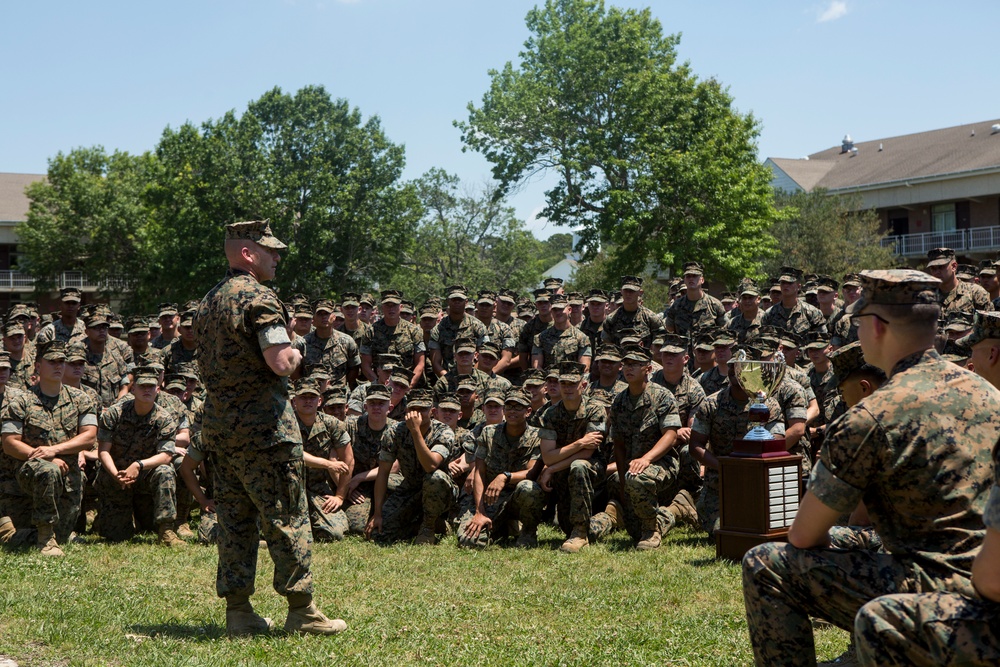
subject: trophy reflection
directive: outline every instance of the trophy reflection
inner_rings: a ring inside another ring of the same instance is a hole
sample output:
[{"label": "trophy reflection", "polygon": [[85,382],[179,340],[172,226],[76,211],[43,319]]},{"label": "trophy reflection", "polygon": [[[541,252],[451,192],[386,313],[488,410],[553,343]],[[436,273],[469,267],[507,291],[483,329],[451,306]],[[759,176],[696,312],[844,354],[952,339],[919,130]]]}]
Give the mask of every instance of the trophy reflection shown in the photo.
[{"label": "trophy reflection", "polygon": [[785,375],[786,363],[780,350],[768,361],[750,359],[745,350],[741,349],[730,363],[731,367],[731,375],[739,385],[753,400],[748,409],[748,419],[754,425],[741,440],[735,440],[732,456],[770,456],[787,455],[784,438],[777,438],[763,425],[771,419],[771,411],[766,402],[774,393],[780,385]]}]

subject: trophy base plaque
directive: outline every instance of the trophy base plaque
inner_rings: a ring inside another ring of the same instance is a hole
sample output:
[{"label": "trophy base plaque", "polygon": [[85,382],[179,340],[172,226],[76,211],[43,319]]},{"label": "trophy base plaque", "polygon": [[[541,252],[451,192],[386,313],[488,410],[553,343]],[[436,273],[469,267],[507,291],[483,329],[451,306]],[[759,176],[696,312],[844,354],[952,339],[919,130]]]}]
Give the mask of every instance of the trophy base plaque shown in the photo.
[{"label": "trophy base plaque", "polygon": [[758,544],[771,541],[786,541],[788,529],[797,511],[801,494],[801,456],[787,454],[784,438],[768,441],[751,441],[763,450],[759,453],[719,457],[720,529],[715,533],[717,558],[725,558],[739,562],[748,549]]},{"label": "trophy base plaque", "polygon": [[786,449],[785,440],[782,438],[774,438],[776,439],[764,440],[738,439],[733,441],[734,447],[730,455],[731,457],[752,458],[770,458],[790,455]]}]

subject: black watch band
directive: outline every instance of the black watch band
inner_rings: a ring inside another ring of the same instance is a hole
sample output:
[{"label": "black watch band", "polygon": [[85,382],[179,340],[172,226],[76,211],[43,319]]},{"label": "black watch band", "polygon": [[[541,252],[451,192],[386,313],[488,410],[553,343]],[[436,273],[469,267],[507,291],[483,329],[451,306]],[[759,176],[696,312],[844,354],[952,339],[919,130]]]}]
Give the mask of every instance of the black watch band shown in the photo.
[{"label": "black watch band", "polygon": [[506,480],[505,480],[508,485],[510,481],[512,476],[510,472],[505,472],[502,474],[505,476]]}]

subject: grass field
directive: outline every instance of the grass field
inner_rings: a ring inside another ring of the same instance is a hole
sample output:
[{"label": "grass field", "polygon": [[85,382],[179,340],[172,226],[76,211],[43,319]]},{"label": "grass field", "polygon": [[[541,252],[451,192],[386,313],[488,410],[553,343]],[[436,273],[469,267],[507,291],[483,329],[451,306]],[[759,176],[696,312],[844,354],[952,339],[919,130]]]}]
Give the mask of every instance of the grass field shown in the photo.
[{"label": "grass field", "polygon": [[[714,548],[704,536],[678,527],[657,552],[637,553],[623,536],[570,556],[557,551],[561,536],[543,526],[536,551],[494,547],[478,552],[458,550],[453,536],[434,547],[379,547],[356,538],[314,547],[315,598],[327,615],[346,619],[349,631],[337,637],[272,636],[233,640],[224,637],[224,604],[214,595],[216,549],[192,544],[186,550],[169,550],[154,544],[151,537],[120,545],[69,545],[65,559],[44,558],[33,551],[0,551],[0,653],[26,665],[435,665],[745,665],[753,663],[744,616],[739,567],[714,560]],[[262,551],[254,601],[257,610],[283,624],[286,606],[270,585],[272,570],[267,553]],[[835,657],[847,646],[847,633],[831,627],[817,632],[817,649],[821,660]]]}]

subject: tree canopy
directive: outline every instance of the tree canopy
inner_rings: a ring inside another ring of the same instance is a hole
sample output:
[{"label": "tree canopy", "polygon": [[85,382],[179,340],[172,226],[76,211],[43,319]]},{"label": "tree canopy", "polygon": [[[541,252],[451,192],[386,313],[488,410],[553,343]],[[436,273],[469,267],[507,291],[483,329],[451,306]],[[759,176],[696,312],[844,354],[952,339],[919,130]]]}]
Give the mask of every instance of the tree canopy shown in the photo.
[{"label": "tree canopy", "polygon": [[607,245],[613,272],[638,272],[652,266],[677,269],[692,258],[703,262],[711,274],[728,280],[759,272],[760,259],[773,253],[773,239],[766,233],[776,218],[770,186],[770,172],[757,161],[756,147],[759,125],[752,115],[737,112],[726,89],[714,79],[698,80],[687,63],[677,63],[678,35],[666,35],[649,10],[605,8],[603,0],[549,0],[528,12],[526,22],[531,34],[519,56],[521,62],[490,71],[491,84],[479,107],[469,103],[467,122],[457,122],[467,148],[480,152],[490,161],[501,195],[541,172],[556,174],[559,182],[546,193],[544,216],[555,223],[581,229],[581,244],[589,257]]}]

